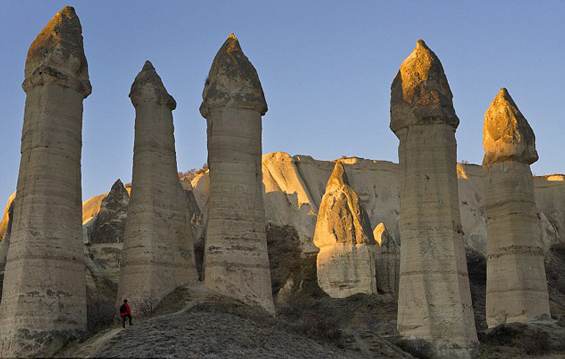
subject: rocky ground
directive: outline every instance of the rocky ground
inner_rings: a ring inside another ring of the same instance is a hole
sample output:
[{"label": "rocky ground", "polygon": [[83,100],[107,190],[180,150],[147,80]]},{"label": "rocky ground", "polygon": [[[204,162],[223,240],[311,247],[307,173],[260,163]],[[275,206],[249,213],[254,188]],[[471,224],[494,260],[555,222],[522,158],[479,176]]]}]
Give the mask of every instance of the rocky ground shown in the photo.
[{"label": "rocky ground", "polygon": [[[404,340],[396,333],[396,301],[392,295],[357,295],[344,299],[332,299],[322,293],[308,278],[312,273],[312,257],[292,265],[293,271],[276,271],[278,283],[284,283],[289,277],[297,284],[302,277],[302,290],[295,290],[286,296],[277,298],[277,316],[273,318],[264,312],[248,307],[237,301],[220,296],[201,285],[179,289],[170,295],[156,308],[151,307],[136,315],[133,326],[122,329],[117,321],[108,329],[102,330],[84,342],[72,344],[59,353],[58,357],[89,358],[147,358],[151,357],[168,358],[397,358],[428,358],[425,343]],[[506,324],[488,332],[484,320],[484,295],[487,264],[481,254],[468,251],[469,272],[480,342],[479,358],[565,358],[565,306],[563,306],[565,273],[565,245],[552,246],[546,262],[554,323],[520,324]],[[293,233],[286,232],[287,238],[294,238]],[[287,260],[295,262],[296,258],[290,255]]]}]

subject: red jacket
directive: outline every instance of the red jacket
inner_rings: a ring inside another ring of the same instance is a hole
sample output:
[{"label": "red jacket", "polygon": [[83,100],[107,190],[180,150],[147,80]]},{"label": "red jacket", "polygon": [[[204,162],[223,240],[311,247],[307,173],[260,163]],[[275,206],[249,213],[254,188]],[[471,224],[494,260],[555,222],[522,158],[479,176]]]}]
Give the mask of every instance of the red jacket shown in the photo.
[{"label": "red jacket", "polygon": [[121,316],[130,315],[131,315],[131,310],[129,305],[127,302],[125,303],[124,304],[126,308],[126,312],[122,313],[120,313]]}]

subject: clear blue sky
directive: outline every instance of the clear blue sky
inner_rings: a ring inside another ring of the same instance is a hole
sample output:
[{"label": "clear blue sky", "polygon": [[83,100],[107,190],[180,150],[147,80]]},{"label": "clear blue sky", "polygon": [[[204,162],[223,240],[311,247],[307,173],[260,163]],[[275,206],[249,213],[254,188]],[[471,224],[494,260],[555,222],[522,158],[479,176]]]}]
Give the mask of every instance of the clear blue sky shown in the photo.
[{"label": "clear blue sky", "polygon": [[283,151],[293,154],[308,154],[318,159],[331,160],[343,155],[397,161],[397,139],[389,129],[390,85],[400,65],[413,49],[417,39],[423,38],[441,59],[454,95],[454,105],[461,121],[458,131],[458,159],[478,163],[482,161],[482,126],[484,113],[501,87],[506,86],[535,131],[540,159],[532,168],[536,174],[565,172],[563,133],[565,129],[565,45],[564,1],[213,1],[86,1],[4,0],[0,9],[0,155],[0,207],[15,189],[20,158],[20,143],[25,96],[21,86],[27,49],[36,36],[57,11],[65,5],[74,6],[81,20],[93,94],[84,101],[83,158],[83,200],[107,191],[118,177],[128,183],[131,178],[134,129],[134,110],[128,97],[130,86],[146,59],[150,59],[178,104],[174,112],[176,144],[179,170],[198,168],[206,161],[206,122],[198,113],[203,85],[214,55],[230,33],[235,32],[245,53],[257,68],[270,110],[264,118],[263,152]]}]

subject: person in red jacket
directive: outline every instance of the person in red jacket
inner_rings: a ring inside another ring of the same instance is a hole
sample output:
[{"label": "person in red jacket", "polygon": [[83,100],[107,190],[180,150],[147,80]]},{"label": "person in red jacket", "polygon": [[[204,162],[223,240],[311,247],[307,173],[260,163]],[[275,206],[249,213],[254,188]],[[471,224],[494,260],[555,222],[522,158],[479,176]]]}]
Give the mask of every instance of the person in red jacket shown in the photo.
[{"label": "person in red jacket", "polygon": [[127,299],[124,299],[123,303],[120,308],[120,315],[122,318],[122,325],[124,329],[126,325],[126,318],[129,318],[129,326],[133,325],[132,322],[131,310],[129,305]]}]

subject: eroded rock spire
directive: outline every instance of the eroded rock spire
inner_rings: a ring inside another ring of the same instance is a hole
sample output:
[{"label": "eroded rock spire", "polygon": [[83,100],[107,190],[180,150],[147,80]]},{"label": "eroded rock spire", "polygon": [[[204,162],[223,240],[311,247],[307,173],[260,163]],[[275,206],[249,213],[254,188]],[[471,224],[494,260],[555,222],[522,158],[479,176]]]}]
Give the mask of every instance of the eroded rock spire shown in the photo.
[{"label": "eroded rock spire", "polygon": [[26,100],[21,148],[22,152],[10,244],[5,271],[4,287],[0,311],[0,357],[50,357],[70,339],[81,335],[86,329],[86,294],[85,271],[82,237],[81,158],[82,136],[82,100],[91,93],[87,63],[84,53],[80,22],[72,7],[65,7],[54,17],[37,37],[28,51],[23,87],[27,95]]},{"label": "eroded rock spire", "polygon": [[440,61],[424,42],[419,40],[415,50],[403,63],[393,82],[391,90],[391,128],[399,139],[400,219],[399,226],[402,242],[398,307],[398,330],[405,337],[422,339],[431,342],[435,358],[471,358],[478,343],[475,328],[465,256],[465,246],[461,224],[456,166],[456,149],[455,131],[459,123],[452,102],[452,94]]},{"label": "eroded rock spire", "polygon": [[132,185],[123,244],[123,258],[120,269],[117,304],[127,297],[133,310],[148,300],[157,303],[176,288],[187,283],[196,281],[198,277],[194,254],[193,235],[190,223],[191,214],[186,196],[179,181],[177,168],[172,110],[176,107],[175,101],[168,93],[151,63],[147,61],[133,83],[130,94],[131,99],[136,111]]},{"label": "eroded rock spire", "polygon": [[487,278],[486,301],[486,320],[489,327],[512,322],[526,322],[550,318],[548,292],[544,264],[544,258],[539,230],[532,175],[529,165],[539,159],[535,147],[535,136],[527,121],[518,109],[507,90],[502,88],[485,114],[483,137],[485,153],[483,168],[486,173],[485,215],[487,226]]},{"label": "eroded rock spire", "polygon": [[320,207],[314,235],[314,243],[320,250],[317,257],[317,279],[321,289],[333,298],[343,298],[360,293],[371,294],[377,292],[375,265],[375,252],[377,248],[370,225],[368,216],[358,196],[350,186],[343,164],[337,161],[327,185]]},{"label": "eroded rock spire", "polygon": [[208,162],[210,170],[210,185],[209,218],[207,227],[204,260],[204,280],[207,285],[223,293],[237,298],[249,304],[261,306],[270,313],[274,313],[265,228],[261,158],[262,116],[268,109],[256,70],[243,53],[237,39],[231,35],[219,50],[212,65],[203,93],[203,102],[199,110],[207,120],[208,146]]}]

